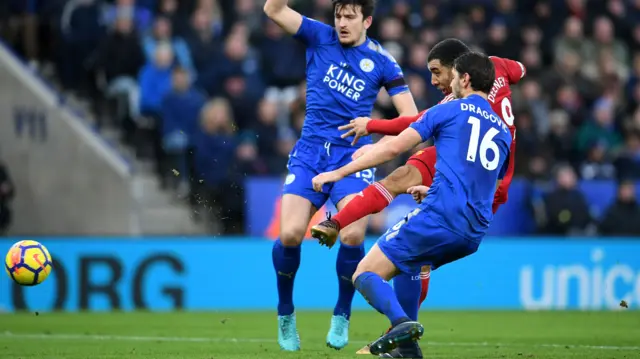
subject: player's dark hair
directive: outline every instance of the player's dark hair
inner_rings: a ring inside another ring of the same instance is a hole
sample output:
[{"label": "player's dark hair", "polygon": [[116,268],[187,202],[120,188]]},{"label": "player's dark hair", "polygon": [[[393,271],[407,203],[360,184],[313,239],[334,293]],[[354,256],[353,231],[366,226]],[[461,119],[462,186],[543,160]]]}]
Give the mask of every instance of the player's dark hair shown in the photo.
[{"label": "player's dark hair", "polygon": [[482,92],[488,94],[491,90],[495,81],[495,68],[493,63],[489,57],[483,54],[475,52],[469,52],[457,58],[454,63],[454,69],[461,75],[468,74],[470,78],[470,85],[473,90]]},{"label": "player's dark hair", "polygon": [[332,0],[333,4],[334,12],[339,8],[342,8],[350,5],[356,7],[360,7],[364,19],[368,18],[369,16],[373,16],[374,10],[375,10],[376,0]]},{"label": "player's dark hair", "polygon": [[471,51],[467,45],[460,40],[453,38],[449,38],[444,40],[443,40],[433,46],[428,56],[428,62],[431,62],[433,60],[439,60],[442,65],[448,67],[453,67],[454,62],[458,57]]}]

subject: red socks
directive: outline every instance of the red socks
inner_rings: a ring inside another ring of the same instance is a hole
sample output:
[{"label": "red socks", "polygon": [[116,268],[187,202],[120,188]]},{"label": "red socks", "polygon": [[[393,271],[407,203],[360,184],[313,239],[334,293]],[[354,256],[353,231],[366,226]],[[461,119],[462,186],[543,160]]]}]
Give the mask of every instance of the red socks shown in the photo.
[{"label": "red socks", "polygon": [[368,187],[359,194],[354,197],[345,207],[334,216],[331,218],[339,225],[340,229],[344,228],[350,224],[368,215],[380,212],[390,204],[394,197],[383,185],[377,182]]},{"label": "red socks", "polygon": [[419,303],[420,307],[422,303],[423,303],[427,296],[429,287],[430,279],[430,271],[428,272],[422,272],[420,273],[421,285],[421,291]]}]

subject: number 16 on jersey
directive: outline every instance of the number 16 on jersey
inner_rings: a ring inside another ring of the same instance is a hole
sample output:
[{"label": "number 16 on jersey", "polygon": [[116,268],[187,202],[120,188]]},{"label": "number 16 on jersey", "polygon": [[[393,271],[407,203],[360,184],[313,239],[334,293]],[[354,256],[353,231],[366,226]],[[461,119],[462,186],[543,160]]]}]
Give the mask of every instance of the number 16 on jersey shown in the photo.
[{"label": "number 16 on jersey", "polygon": [[[480,141],[481,130],[480,119],[472,116],[468,118],[468,124],[472,125],[466,159],[470,162],[476,162],[477,155],[479,154],[482,167],[489,171],[493,171],[496,170],[500,162],[500,154],[498,146],[493,140],[495,136],[499,133],[499,130],[492,126],[484,135]],[[493,158],[490,162],[488,158],[488,153],[489,151],[493,152]]]}]

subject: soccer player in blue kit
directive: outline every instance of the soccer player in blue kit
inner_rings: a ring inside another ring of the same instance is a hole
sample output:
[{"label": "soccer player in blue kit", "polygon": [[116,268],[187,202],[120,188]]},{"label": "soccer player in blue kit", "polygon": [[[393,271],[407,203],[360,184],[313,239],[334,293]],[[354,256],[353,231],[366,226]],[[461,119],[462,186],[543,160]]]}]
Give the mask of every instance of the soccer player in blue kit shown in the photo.
[{"label": "soccer player in blue kit", "polygon": [[388,317],[393,328],[370,345],[370,353],[387,357],[414,357],[410,356],[393,356],[389,353],[396,348],[411,352],[419,352],[417,341],[425,330],[419,322],[411,321],[400,305],[388,281],[400,273],[417,275],[423,265],[430,265],[434,269],[472,254],[477,250],[493,219],[492,208],[494,193],[508,167],[509,150],[512,138],[508,127],[492,109],[487,99],[495,81],[495,69],[491,59],[480,53],[466,53],[455,60],[451,86],[456,100],[433,107],[401,134],[382,145],[377,145],[361,157],[339,169],[319,175],[313,179],[314,189],[320,191],[326,186],[351,174],[386,162],[433,137],[437,148],[436,173],[425,200],[402,220],[383,235],[360,263],[353,277],[354,285],[374,308]]},{"label": "soccer player in blue kit", "polygon": [[[358,193],[374,182],[375,169],[371,166],[346,176],[318,193],[312,188],[312,178],[319,173],[336,169],[350,162],[353,154],[362,145],[371,143],[371,139],[360,140],[359,146],[351,146],[352,139],[343,139],[338,128],[361,116],[369,116],[381,88],[385,88],[400,115],[416,115],[417,109],[399,65],[378,43],[366,36],[366,31],[371,26],[375,0],[333,0],[335,28],[303,16],[289,7],[286,0],[267,0],[264,6],[265,13],[282,28],[306,45],[307,79],[306,114],[301,138],[291,152],[281,205],[281,235],[273,245],[272,257],[277,279],[278,297],[278,341],[281,349],[288,351],[300,350],[300,341],[296,325],[293,300],[294,279],[300,264],[301,243],[312,216],[329,198],[340,210]],[[364,254],[363,242],[367,224],[366,218],[343,229],[340,233],[341,244],[337,257],[336,268],[339,286],[338,298],[327,337],[327,345],[339,350],[347,345],[351,306],[355,291],[351,278]]]}]

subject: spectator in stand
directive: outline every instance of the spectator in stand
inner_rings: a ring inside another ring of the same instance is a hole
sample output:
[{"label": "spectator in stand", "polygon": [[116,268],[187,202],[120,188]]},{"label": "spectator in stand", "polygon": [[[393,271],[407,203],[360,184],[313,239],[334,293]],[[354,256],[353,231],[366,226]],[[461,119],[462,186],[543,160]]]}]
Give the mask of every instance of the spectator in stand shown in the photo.
[{"label": "spectator in stand", "polygon": [[614,163],[618,177],[618,180],[631,180],[640,181],[640,131],[637,129],[628,132],[625,142],[625,146],[620,156],[616,159]]},{"label": "spectator in stand", "polygon": [[106,32],[101,19],[102,16],[101,5],[97,0],[69,0],[66,4],[62,13],[60,25],[61,27],[62,45],[59,52],[59,57],[57,63],[58,71],[62,84],[65,88],[78,91],[86,89],[89,83],[87,70],[85,67],[85,62],[94,51]]},{"label": "spectator in stand", "polygon": [[618,190],[617,199],[607,210],[602,221],[599,225],[599,231],[602,235],[611,236],[640,236],[640,207],[637,202],[635,182],[625,181],[619,184]]},{"label": "spectator in stand", "polygon": [[137,81],[137,77],[141,69],[145,63],[145,59],[138,33],[135,31],[133,20],[131,14],[123,13],[118,13],[110,33],[105,37],[98,48],[96,57],[95,70],[104,75],[104,79],[107,83],[106,96],[110,98],[120,95],[126,95],[129,100],[129,111],[132,116],[137,117],[138,113],[139,89]]},{"label": "spectator in stand", "polygon": [[590,144],[601,143],[606,147],[608,152],[615,150],[621,145],[622,140],[616,129],[614,119],[614,110],[612,101],[605,99],[601,99],[594,105],[593,115],[593,119],[585,122],[581,127],[577,135],[576,142],[576,150],[581,154],[581,158],[586,158]]},{"label": "spectator in stand", "polygon": [[235,133],[235,127],[230,106],[227,100],[220,98],[216,98],[207,103],[201,112],[201,127],[194,137],[195,169],[195,179],[194,198],[192,202],[196,207],[196,212],[209,216],[208,220],[218,219],[222,222],[224,234],[238,233],[242,232],[243,205],[244,201],[240,178],[237,173],[233,173],[233,167],[236,161],[238,143]]},{"label": "spectator in stand", "polygon": [[116,0],[114,4],[108,7],[104,14],[106,26],[112,27],[117,20],[123,17],[131,18],[136,28],[140,33],[147,31],[152,22],[152,12],[146,8],[137,5],[135,0]]},{"label": "spectator in stand", "polygon": [[265,96],[273,99],[281,103],[285,107],[294,100],[297,94],[297,87],[300,81],[305,75],[305,52],[299,41],[288,35],[273,21],[266,21],[264,35],[260,40],[259,50],[261,61],[262,76],[268,89]]},{"label": "spectator in stand", "polygon": [[580,166],[580,174],[582,179],[589,180],[611,180],[615,179],[616,171],[615,173],[615,168],[611,162],[611,155],[607,152],[607,148],[605,144],[601,142],[595,142],[589,146],[587,153],[587,157]]},{"label": "spectator in stand", "polygon": [[568,52],[577,54],[581,59],[588,55],[588,46],[583,33],[583,23],[579,18],[572,16],[567,18],[564,24],[563,33],[559,36],[557,38],[554,45],[554,60],[559,62],[563,60],[564,55]]},{"label": "spectator in stand", "polygon": [[[162,44],[155,49],[154,61],[148,63],[142,68],[139,78],[140,95],[139,110],[140,115],[134,118],[137,129],[138,150],[142,156],[151,156],[154,160],[156,171],[161,180],[166,174],[164,165],[165,155],[162,145],[162,100],[171,90],[171,82],[173,62],[174,57],[172,49],[169,44]],[[151,147],[151,154],[144,150]]]},{"label": "spectator in stand", "polygon": [[549,132],[544,145],[543,146],[549,153],[548,157],[560,162],[571,163],[575,162],[574,143],[575,143],[574,134],[574,130],[571,125],[569,116],[566,111],[560,109],[552,111],[549,115]]},{"label": "spectator in stand", "polygon": [[281,173],[282,166],[286,167],[289,153],[293,147],[296,138],[287,130],[278,126],[277,120],[278,112],[278,103],[265,97],[259,104],[258,109],[258,121],[254,128],[254,132],[256,136],[256,144],[261,157],[266,164],[270,174],[277,174]]},{"label": "spectator in stand", "polygon": [[160,0],[158,3],[156,16],[167,18],[171,22],[174,35],[180,37],[188,36],[189,32],[189,17],[190,12],[189,5],[190,1],[166,0]]},{"label": "spectator in stand", "polygon": [[203,8],[200,8],[196,10],[191,19],[191,26],[188,32],[189,34],[186,39],[189,46],[195,68],[202,78],[207,78],[216,71],[216,63],[215,59],[219,57],[221,52],[221,40],[215,26],[213,17],[211,12]]},{"label": "spectator in stand", "polygon": [[[186,196],[189,191],[188,184],[190,175],[187,156],[193,139],[197,131],[200,113],[206,101],[206,97],[200,90],[193,87],[191,81],[189,72],[180,67],[174,67],[172,75],[172,90],[164,97],[161,108],[162,140],[163,150],[166,156],[163,165],[161,181],[164,187],[168,185],[177,190],[180,197]],[[178,176],[174,176],[173,170],[178,171]],[[169,183],[169,179],[178,179]]]},{"label": "spectator in stand", "polygon": [[140,100],[139,107],[141,115],[158,117],[161,112],[161,106],[163,97],[171,91],[171,77],[173,64],[174,54],[171,47],[167,44],[163,45],[156,47],[152,61],[148,62],[142,69],[139,76],[140,96]]},{"label": "spectator in stand", "polygon": [[[598,16],[593,23],[593,39],[586,42],[583,60],[586,61],[585,66],[590,67],[597,67],[594,62],[603,58],[603,56],[610,56],[613,61],[615,69],[620,71],[621,77],[625,77],[628,72],[629,56],[627,46],[621,41],[615,38],[614,26],[610,18],[603,16]],[[596,71],[592,70],[592,80],[596,80]]]},{"label": "spectator in stand", "polygon": [[557,169],[556,178],[556,183],[557,187],[544,196],[544,214],[543,218],[538,218],[539,229],[542,233],[552,235],[583,235],[587,232],[588,228],[591,223],[591,217],[585,196],[577,189],[577,178],[575,173],[571,166],[566,165],[562,165]]},{"label": "spectator in stand", "polygon": [[186,69],[195,75],[195,69],[192,61],[191,54],[186,42],[182,38],[174,36],[172,32],[172,26],[171,21],[167,18],[161,16],[156,18],[153,26],[153,30],[151,34],[147,35],[143,38],[143,48],[148,61],[152,59],[155,55],[157,47],[167,43],[171,47],[175,55],[175,59],[179,65]]}]

